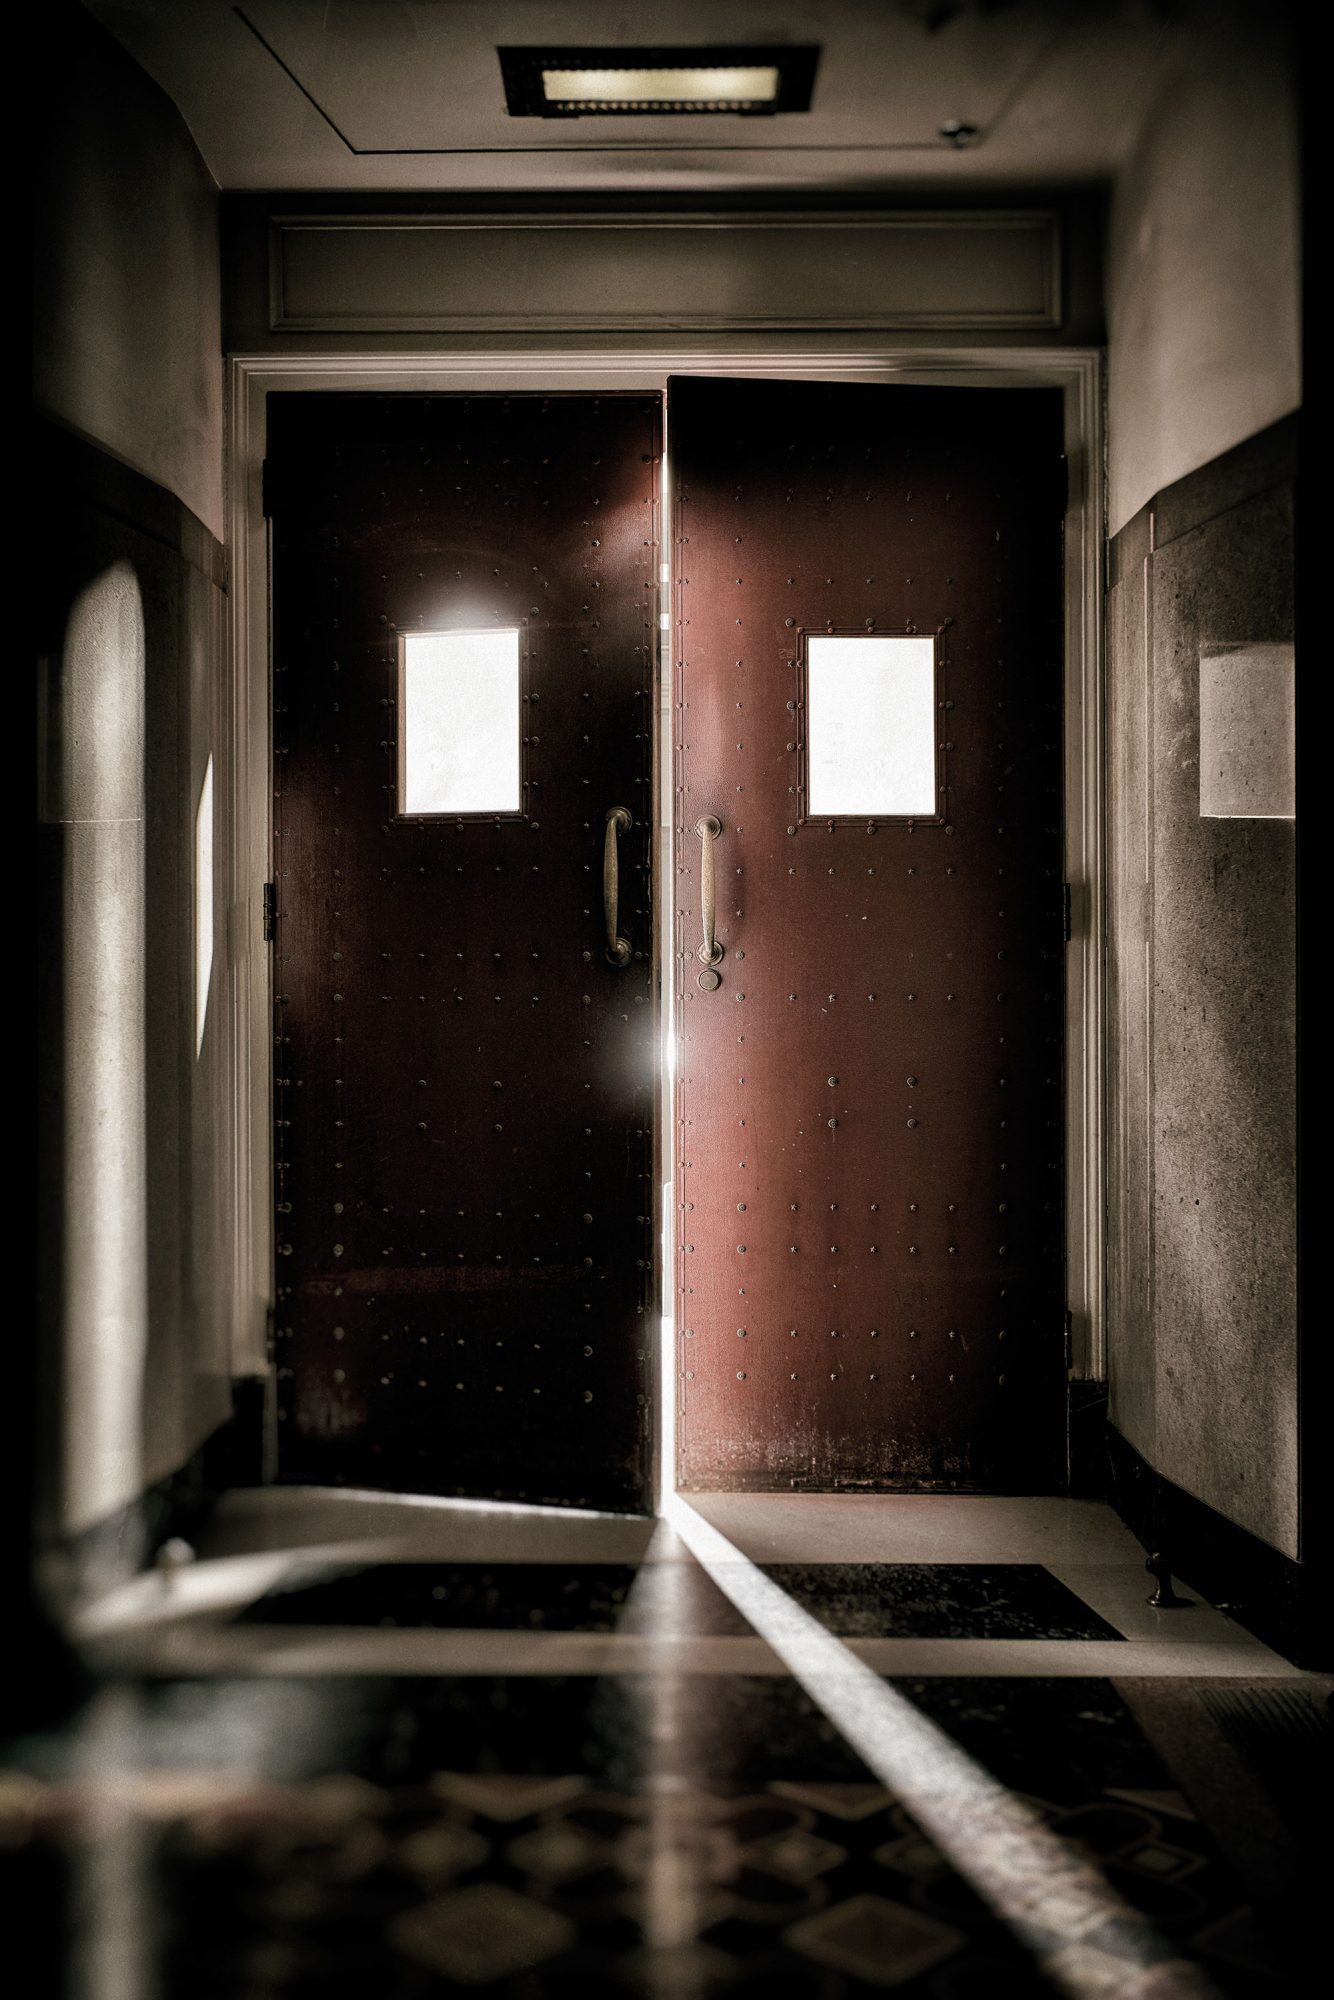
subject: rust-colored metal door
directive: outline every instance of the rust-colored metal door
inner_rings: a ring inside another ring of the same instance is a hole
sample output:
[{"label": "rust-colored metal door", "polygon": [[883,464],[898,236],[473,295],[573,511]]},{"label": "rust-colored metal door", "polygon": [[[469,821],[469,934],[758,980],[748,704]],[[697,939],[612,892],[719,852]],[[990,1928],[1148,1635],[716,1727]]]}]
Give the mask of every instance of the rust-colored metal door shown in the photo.
[{"label": "rust-colored metal door", "polygon": [[[972,391],[681,379],[668,393],[676,501],[676,879],[678,998],[679,1459],[683,1486],[1053,1489],[1065,1465],[1062,1204],[1061,546],[1064,487],[1059,396],[1050,390]],[[716,945],[706,951],[711,869]]]},{"label": "rust-colored metal door", "polygon": [[286,1480],[637,1509],[648,1499],[654,1070],[651,700],[657,605],[658,400],[641,397],[309,395],[271,398],[268,485],[274,540],[275,1089],[280,1476]]}]

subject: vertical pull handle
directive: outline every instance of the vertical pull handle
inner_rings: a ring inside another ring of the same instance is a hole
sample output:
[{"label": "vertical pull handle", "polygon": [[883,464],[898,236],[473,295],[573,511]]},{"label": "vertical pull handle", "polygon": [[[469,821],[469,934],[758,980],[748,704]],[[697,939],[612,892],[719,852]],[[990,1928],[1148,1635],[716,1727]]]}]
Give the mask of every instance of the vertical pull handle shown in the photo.
[{"label": "vertical pull handle", "polygon": [[716,889],[714,844],[723,829],[717,817],[707,816],[698,820],[696,829],[702,840],[701,869],[701,902],[703,937],[697,955],[702,964],[709,968],[715,967],[724,956],[724,949],[716,938]]},{"label": "vertical pull handle", "polygon": [[603,872],[603,898],[606,933],[606,957],[614,966],[623,967],[632,959],[632,946],[628,940],[619,935],[619,891],[618,840],[621,832],[629,830],[633,823],[630,811],[622,806],[609,808],[606,817]]}]

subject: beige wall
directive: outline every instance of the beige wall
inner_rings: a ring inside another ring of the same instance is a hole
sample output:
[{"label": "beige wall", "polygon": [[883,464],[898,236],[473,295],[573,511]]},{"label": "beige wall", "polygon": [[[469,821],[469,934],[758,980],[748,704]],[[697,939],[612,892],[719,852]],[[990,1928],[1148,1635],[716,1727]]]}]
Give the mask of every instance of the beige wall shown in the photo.
[{"label": "beige wall", "polygon": [[51,30],[61,87],[47,93],[39,128],[44,146],[37,170],[34,383],[37,406],[172,492],[218,537],[223,533],[222,460],[222,391],[216,189],[176,109],[119,46],[78,9],[58,9]]},{"label": "beige wall", "polygon": [[[1285,818],[1201,815],[1201,659],[1235,647],[1277,656],[1292,640],[1294,413],[1301,403],[1296,102],[1276,9],[1239,4],[1208,9],[1210,31],[1185,49],[1180,71],[1146,117],[1139,144],[1113,192],[1107,250],[1109,523],[1113,535],[1107,634],[1110,1044],[1108,1352],[1111,1419],[1158,1473],[1290,1557],[1302,1550],[1296,1425],[1299,1384],[1295,1282],[1295,822]],[[1264,727],[1286,726],[1278,687]]]},{"label": "beige wall", "polygon": [[174,108],[81,10],[52,11],[61,89],[51,94],[39,188],[35,390],[44,425],[39,453],[44,582],[39,594],[41,719],[41,1145],[42,1251],[40,1403],[47,1485],[37,1498],[46,1535],[71,1534],[105,1522],[179,1467],[230,1413],[227,1307],[228,1122],[220,1020],[229,887],[221,871],[213,881],[215,965],[202,1041],[197,1040],[196,939],[205,889],[196,870],[196,811],[210,754],[216,757],[223,628],[221,379],[215,190]]},{"label": "beige wall", "polygon": [[[1290,1557],[1302,1550],[1297,1449],[1295,821],[1255,811],[1219,818],[1202,812],[1202,662],[1245,648],[1277,668],[1293,636],[1293,431],[1288,420],[1175,484],[1114,539],[1108,634],[1109,726],[1109,959],[1112,1101],[1110,1137],[1108,1345],[1111,1418],[1124,1437],[1164,1477]],[[1275,670],[1256,693],[1255,734],[1291,728],[1290,684]]]},{"label": "beige wall", "polygon": [[1138,146],[1113,189],[1106,259],[1106,301],[1109,341],[1109,527],[1114,534],[1155,494],[1297,407],[1301,397],[1296,103],[1289,50],[1274,24],[1280,10],[1240,4],[1209,9],[1209,30],[1187,44],[1177,73],[1147,112]]}]

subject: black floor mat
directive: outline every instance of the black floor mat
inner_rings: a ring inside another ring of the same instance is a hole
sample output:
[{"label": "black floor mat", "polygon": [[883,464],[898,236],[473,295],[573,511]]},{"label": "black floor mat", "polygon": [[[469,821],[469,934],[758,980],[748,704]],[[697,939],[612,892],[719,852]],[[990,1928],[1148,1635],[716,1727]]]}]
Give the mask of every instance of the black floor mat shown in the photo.
[{"label": "black floor mat", "polygon": [[751,1628],[699,1566],[675,1562],[658,1564],[384,1564],[340,1574],[321,1574],[268,1593],[242,1612],[239,1622],[330,1627],[534,1631],[710,1636],[750,1634]]},{"label": "black floor mat", "polygon": [[1123,1636],[1042,1566],[1033,1564],[974,1565],[958,1564],[814,1563],[762,1565],[766,1572],[831,1631],[845,1637],[1083,1640],[1119,1640]]},{"label": "black floor mat", "polygon": [[[241,1622],[276,1625],[551,1631],[689,1636],[744,1636],[752,1629],[704,1571],[692,1563],[669,1562],[645,1564],[383,1564],[344,1573],[319,1573],[267,1594],[241,1613]],[[1120,1640],[1121,1635],[1040,1565],[827,1564],[763,1565],[766,1572],[831,1631],[845,1637],[1078,1640]]]}]

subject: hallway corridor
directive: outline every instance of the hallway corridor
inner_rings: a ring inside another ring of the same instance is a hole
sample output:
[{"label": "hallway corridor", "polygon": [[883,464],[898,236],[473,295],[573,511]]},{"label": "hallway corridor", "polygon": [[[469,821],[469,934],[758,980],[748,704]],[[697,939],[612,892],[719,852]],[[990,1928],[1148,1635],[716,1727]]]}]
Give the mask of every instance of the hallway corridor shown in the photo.
[{"label": "hallway corridor", "polygon": [[34,319],[37,885],[36,1308],[7,1371],[8,1701],[0,1710],[0,1877],[21,1943],[0,2000],[1300,2000],[1327,1985],[1331,1562],[1325,1330],[1303,1299],[1302,938],[1303,647],[1313,625],[1302,334],[1305,11],[1280,0],[467,0],[48,0],[19,19],[39,30]]},{"label": "hallway corridor", "polygon": [[12,1743],[0,1787],[5,1842],[71,1950],[74,1991],[215,2000],[441,1995],[809,1996],[1041,1994],[1149,1996],[1295,1994],[1319,1848],[1298,1804],[1328,1743],[1327,1682],[1300,1672],[1184,1587],[1184,1608],[1151,1609],[1142,1550],[1106,1506],[1048,1499],[696,1495],[656,1521],[296,1488],[226,1495],[192,1563],[185,1552],[86,1607],[80,1635],[100,1683],[66,1732]]}]

